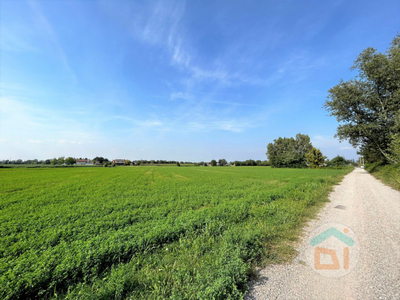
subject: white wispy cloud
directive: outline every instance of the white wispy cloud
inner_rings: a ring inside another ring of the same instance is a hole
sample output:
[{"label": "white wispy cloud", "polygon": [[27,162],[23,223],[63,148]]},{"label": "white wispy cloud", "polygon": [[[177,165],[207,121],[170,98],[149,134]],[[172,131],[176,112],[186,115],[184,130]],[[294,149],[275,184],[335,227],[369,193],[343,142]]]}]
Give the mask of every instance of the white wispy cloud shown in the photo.
[{"label": "white wispy cloud", "polygon": [[183,45],[182,39],[174,37],[171,33],[169,40],[168,41],[168,47],[172,56],[172,60],[175,64],[184,66],[187,68],[190,66],[191,56],[185,49]]},{"label": "white wispy cloud", "polygon": [[142,126],[149,127],[158,126],[162,126],[163,124],[162,122],[158,121],[143,121],[145,122],[140,122],[138,123]]},{"label": "white wispy cloud", "polygon": [[154,120],[150,119],[146,120],[142,120],[131,117],[128,117],[119,115],[115,115],[111,117],[104,119],[107,121],[118,120],[122,120],[128,122],[131,126],[136,128],[137,127],[141,128],[146,127],[162,126],[163,124],[163,122],[159,120]]},{"label": "white wispy cloud", "polygon": [[[94,157],[100,155],[110,157],[120,157],[128,154],[132,158],[141,153],[140,149],[152,146],[151,150],[146,151],[146,155],[159,155],[159,145],[157,141],[166,141],[177,136],[190,133],[205,134],[221,131],[230,132],[234,134],[239,134],[265,123],[266,114],[258,118],[237,118],[221,115],[217,112],[209,111],[205,106],[196,107],[184,114],[178,114],[167,117],[160,116],[141,120],[121,115],[104,118],[104,115],[100,115],[95,119],[97,112],[83,118],[79,115],[66,117],[62,112],[41,108],[29,103],[17,99],[0,97],[1,117],[0,135],[3,141],[7,141],[6,145],[0,148],[0,158],[36,158],[40,159],[63,156],[86,157]],[[113,120],[127,122],[113,129],[107,129]],[[171,155],[175,151],[169,144],[170,149],[165,151]]]},{"label": "white wispy cloud", "polygon": [[[33,45],[32,44],[32,43],[27,41],[26,34],[20,33],[16,33],[17,29],[14,28],[12,31],[8,27],[3,25],[2,27],[3,27],[1,31],[0,40],[2,51],[28,52],[37,52],[38,48]],[[25,31],[29,29],[27,29],[22,30]]]},{"label": "white wispy cloud", "polygon": [[242,132],[254,126],[248,121],[232,120],[222,120],[220,121],[199,121],[187,122],[186,126],[183,126],[179,131],[184,131],[207,132],[212,132],[217,130],[228,131],[236,133]]},{"label": "white wispy cloud", "polygon": [[48,19],[43,12],[38,2],[32,0],[28,0],[28,3],[32,10],[34,15],[35,24],[37,28],[37,32],[43,35],[46,40],[49,40],[55,49],[58,57],[61,62],[70,75],[71,79],[76,83],[77,79],[76,75],[69,62],[66,54],[56,32]]},{"label": "white wispy cloud", "polygon": [[246,124],[242,124],[234,122],[229,122],[229,121],[227,122],[220,122],[218,125],[220,129],[228,131],[237,132],[241,132],[249,126]]},{"label": "white wispy cloud", "polygon": [[[224,85],[230,85],[234,83],[262,83],[247,77],[237,71],[233,71],[225,64],[221,64],[220,58],[213,58],[207,66],[196,61],[198,55],[192,45],[184,23],[186,1],[170,1],[150,1],[143,4],[135,3],[119,2],[120,6],[116,6],[107,1],[100,1],[100,7],[118,22],[123,24],[132,34],[135,38],[140,40],[145,43],[163,48],[168,52],[171,64],[185,70],[190,73],[190,78],[186,78],[187,85],[191,85],[195,81],[214,81]],[[122,7],[117,10],[113,7]]]},{"label": "white wispy cloud", "polygon": [[190,93],[175,92],[171,94],[170,99],[173,100],[179,99],[188,100],[193,100],[193,95],[189,94]]},{"label": "white wispy cloud", "polygon": [[260,43],[258,34],[250,34],[239,33],[236,42],[231,40],[229,47],[225,47],[220,54],[209,58],[206,62],[200,56],[187,29],[186,1],[176,1],[172,0],[160,1],[148,1],[144,3],[128,2],[120,2],[116,5],[108,1],[100,1],[100,7],[117,22],[122,23],[131,33],[133,37],[145,43],[165,49],[169,57],[171,64],[185,71],[181,82],[190,88],[199,82],[207,81],[216,83],[222,86],[243,85],[271,86],[286,77],[295,82],[303,80],[309,76],[312,70],[319,67],[324,63],[323,59],[312,59],[307,51],[297,51],[284,56],[278,61],[271,59],[265,59],[265,54],[274,44],[279,44],[283,37],[276,20],[271,20],[268,28],[269,43]]},{"label": "white wispy cloud", "polygon": [[15,99],[14,97],[9,96],[0,98],[1,117],[0,136],[8,142],[0,151],[0,157],[19,157],[26,158],[33,157],[44,158],[68,152],[73,153],[79,151],[71,146],[89,146],[88,140],[101,139],[101,134],[83,121],[72,117],[66,117],[63,112],[48,110],[27,102]]}]

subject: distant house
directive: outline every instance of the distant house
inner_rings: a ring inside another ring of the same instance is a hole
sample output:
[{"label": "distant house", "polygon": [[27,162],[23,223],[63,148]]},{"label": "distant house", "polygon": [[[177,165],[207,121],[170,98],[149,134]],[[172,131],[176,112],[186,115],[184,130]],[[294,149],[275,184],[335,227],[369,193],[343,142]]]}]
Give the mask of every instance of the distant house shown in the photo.
[{"label": "distant house", "polygon": [[76,161],[76,165],[92,165],[93,163],[93,161],[89,159],[77,159]]},{"label": "distant house", "polygon": [[77,159],[76,161],[76,165],[86,165],[87,164],[87,160],[85,159]]},{"label": "distant house", "polygon": [[117,165],[125,165],[125,159],[114,159],[112,162]]}]

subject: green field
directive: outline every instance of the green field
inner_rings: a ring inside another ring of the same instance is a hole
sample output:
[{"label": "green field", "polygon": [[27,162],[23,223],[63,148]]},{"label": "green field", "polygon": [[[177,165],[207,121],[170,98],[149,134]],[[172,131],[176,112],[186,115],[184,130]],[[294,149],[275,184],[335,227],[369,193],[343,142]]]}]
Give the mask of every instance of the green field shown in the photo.
[{"label": "green field", "polygon": [[246,291],[247,282],[252,275],[254,266],[286,259],[293,253],[292,244],[306,218],[313,215],[326,199],[330,190],[350,169],[335,170],[297,169],[272,169],[268,167],[197,167],[156,166],[152,167],[0,169],[0,299],[44,299],[48,298],[93,299],[240,299]]}]

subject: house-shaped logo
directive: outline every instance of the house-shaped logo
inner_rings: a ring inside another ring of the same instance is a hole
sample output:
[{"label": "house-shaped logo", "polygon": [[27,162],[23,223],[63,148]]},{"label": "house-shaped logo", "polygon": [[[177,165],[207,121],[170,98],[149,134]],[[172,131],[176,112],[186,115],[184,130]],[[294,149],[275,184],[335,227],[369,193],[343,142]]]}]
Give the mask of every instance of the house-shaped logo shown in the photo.
[{"label": "house-shaped logo", "polygon": [[[340,269],[340,264],[335,250],[320,247],[316,247],[316,246],[332,236],[336,237],[337,239],[341,241],[348,246],[353,246],[355,241],[337,229],[333,227],[331,227],[312,239],[311,238],[310,244],[315,247],[314,254],[314,265],[315,269],[320,270],[335,270]],[[349,248],[344,246],[343,253],[343,268],[347,270],[349,267]],[[326,254],[331,256],[333,264],[321,264],[320,259],[320,254]],[[348,233],[348,229],[346,227],[343,232]]]},{"label": "house-shaped logo", "polygon": [[354,268],[358,261],[359,253],[359,243],[356,235],[349,227],[338,223],[327,223],[313,230],[308,239],[305,245],[305,253],[309,264],[313,269],[315,271],[323,276],[330,277],[338,277],[346,275],[348,273]]}]

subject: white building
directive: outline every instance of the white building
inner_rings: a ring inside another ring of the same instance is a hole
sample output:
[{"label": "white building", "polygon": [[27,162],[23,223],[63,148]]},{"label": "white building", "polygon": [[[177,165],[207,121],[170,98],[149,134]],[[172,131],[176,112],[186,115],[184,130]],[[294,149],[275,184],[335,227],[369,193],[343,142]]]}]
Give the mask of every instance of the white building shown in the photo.
[{"label": "white building", "polygon": [[76,161],[76,165],[86,165],[88,160],[84,159],[77,159]]},{"label": "white building", "polygon": [[125,163],[125,159],[114,159],[113,162],[114,164],[119,165],[124,165]]}]

